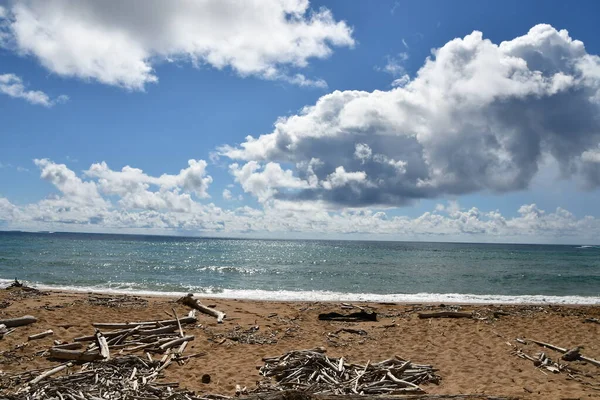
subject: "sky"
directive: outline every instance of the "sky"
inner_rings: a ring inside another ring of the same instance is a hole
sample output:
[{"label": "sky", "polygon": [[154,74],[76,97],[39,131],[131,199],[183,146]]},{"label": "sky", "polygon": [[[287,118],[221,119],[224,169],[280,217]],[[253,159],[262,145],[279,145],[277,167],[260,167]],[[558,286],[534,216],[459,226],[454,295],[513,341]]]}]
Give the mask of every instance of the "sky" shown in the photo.
[{"label": "sky", "polygon": [[240,237],[597,244],[600,233],[600,42],[597,25],[600,2],[581,0],[574,5],[563,1],[430,1],[163,0],[0,0],[0,230],[95,232]]}]

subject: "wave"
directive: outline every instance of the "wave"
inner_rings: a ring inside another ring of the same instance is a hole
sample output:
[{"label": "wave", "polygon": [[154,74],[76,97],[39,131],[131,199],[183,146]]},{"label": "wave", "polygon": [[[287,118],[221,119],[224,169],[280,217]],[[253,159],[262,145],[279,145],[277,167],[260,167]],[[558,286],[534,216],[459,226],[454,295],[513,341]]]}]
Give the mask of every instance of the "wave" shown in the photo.
[{"label": "wave", "polygon": [[[210,287],[197,287],[189,290],[199,297],[212,298],[281,301],[289,301],[374,302],[412,303],[450,303],[473,304],[554,304],[595,305],[600,304],[600,297],[592,296],[551,296],[534,294],[530,295],[514,295],[443,293],[427,293],[405,294],[401,293],[389,294],[361,293],[349,293],[326,291],[294,291],[284,290],[278,291],[225,289]],[[177,291],[160,291],[120,288],[116,289],[100,285],[94,286],[66,286],[35,284],[35,288],[49,290],[65,290],[77,292],[91,292],[102,293],[175,297],[184,295],[189,292]],[[13,280],[0,279],[0,285],[4,286],[10,284]]]},{"label": "wave", "polygon": [[600,248],[600,247],[591,245],[584,245],[576,247],[576,249],[588,249],[590,248],[595,249]]}]

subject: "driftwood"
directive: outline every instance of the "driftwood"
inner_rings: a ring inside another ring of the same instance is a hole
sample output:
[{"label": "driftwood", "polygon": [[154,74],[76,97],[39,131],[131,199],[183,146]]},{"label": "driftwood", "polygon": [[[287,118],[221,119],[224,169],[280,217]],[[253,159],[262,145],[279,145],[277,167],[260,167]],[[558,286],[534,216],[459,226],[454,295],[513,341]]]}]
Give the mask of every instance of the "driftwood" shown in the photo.
[{"label": "driftwood", "polygon": [[[92,326],[96,328],[103,329],[121,329],[134,328],[139,325],[142,328],[158,328],[167,325],[177,325],[177,320],[172,319],[168,320],[139,322],[115,323],[93,323]],[[178,320],[182,324],[194,323],[197,322],[197,318],[192,316],[187,316]]]},{"label": "driftwood", "polygon": [[[568,349],[557,346],[547,343],[531,339],[529,339],[530,341],[539,345],[543,347],[546,347],[564,354],[564,353],[568,353],[570,351]],[[579,360],[585,361],[590,363],[596,366],[600,367],[600,361],[581,355],[579,355]]]},{"label": "driftwood", "polygon": [[[159,384],[155,382],[159,375],[160,364],[156,362],[148,362],[137,356],[116,357],[108,361],[98,361],[87,364],[78,371],[66,375],[56,376],[57,372],[68,370],[67,364],[46,372],[32,380],[26,379],[31,375],[29,371],[20,375],[14,376],[8,388],[3,388],[2,397],[12,400],[81,400],[88,399],[97,400],[101,399],[124,400],[154,400],[161,399],[182,400],[201,400],[193,392],[182,390],[172,390],[180,385],[176,382]],[[20,384],[24,380],[30,380],[24,384]]]},{"label": "driftwood", "polygon": [[342,358],[328,358],[323,348],[318,349],[291,351],[279,357],[271,357],[263,358],[265,365],[258,371],[267,378],[274,377],[277,383],[273,383],[268,380],[258,383],[255,392],[266,392],[292,390],[318,394],[333,394],[337,395],[360,394],[370,395],[424,393],[418,385],[422,383],[438,383],[441,378],[435,374],[436,370],[432,366],[415,364],[410,361],[397,357],[375,363],[369,362],[365,365],[349,364]]},{"label": "driftwood", "polygon": [[180,303],[186,305],[191,308],[195,309],[205,314],[212,316],[216,318],[218,323],[222,323],[226,317],[226,313],[205,306],[201,303],[199,299],[195,299],[192,293],[189,293],[188,295],[181,298],[176,301]]},{"label": "driftwood", "polygon": [[[245,400],[364,400],[366,396],[352,394],[341,397],[336,395],[330,395],[314,394],[291,390],[278,392],[268,393],[257,393],[242,397]],[[385,395],[371,396],[371,398],[378,400],[468,400],[518,400],[514,397],[502,397],[486,395],[467,394],[453,395],[418,394],[416,395],[404,395],[400,397],[396,395]]]},{"label": "driftwood", "polygon": [[181,344],[186,342],[194,340],[195,336],[186,336],[184,337],[180,337],[162,344],[157,348],[161,350],[163,351]]},{"label": "driftwood", "polygon": [[37,322],[36,318],[32,316],[26,315],[26,316],[15,318],[0,320],[0,324],[4,325],[7,327],[14,327],[26,325]]},{"label": "driftwood", "polygon": [[36,334],[28,336],[28,339],[29,341],[43,338],[48,336],[53,335],[54,332],[51,330],[46,330],[46,331]]},{"label": "driftwood", "polygon": [[324,313],[318,315],[318,320],[337,321],[349,322],[370,321],[377,321],[377,312],[367,312],[361,309],[361,311],[348,314],[341,314],[336,312]]},{"label": "driftwood", "polygon": [[82,348],[84,346],[80,343],[61,343],[63,344],[54,345],[53,348],[58,349],[73,350]]},{"label": "driftwood", "polygon": [[100,350],[100,356],[105,360],[109,360],[110,358],[110,352],[106,338],[102,334],[102,333],[98,331],[95,336],[96,336],[96,343],[98,346]]},{"label": "driftwood", "polygon": [[50,352],[50,358],[57,359],[77,361],[93,361],[101,358],[101,356],[98,352],[90,351],[83,351],[71,350],[55,348],[51,348],[49,352]]},{"label": "driftwood", "polygon": [[34,385],[41,381],[42,380],[48,377],[64,370],[72,366],[71,362],[66,364],[62,365],[61,365],[43,373],[29,382],[30,385]]},{"label": "driftwood", "polygon": [[430,312],[418,313],[418,317],[422,319],[433,318],[472,318],[472,313],[453,311],[441,311],[439,312]]}]

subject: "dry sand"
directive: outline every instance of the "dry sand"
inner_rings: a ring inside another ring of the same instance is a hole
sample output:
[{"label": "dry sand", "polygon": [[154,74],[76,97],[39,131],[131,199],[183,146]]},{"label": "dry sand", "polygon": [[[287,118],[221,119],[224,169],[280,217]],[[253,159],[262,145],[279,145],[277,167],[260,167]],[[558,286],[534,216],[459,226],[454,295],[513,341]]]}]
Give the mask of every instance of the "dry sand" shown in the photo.
[{"label": "dry sand", "polygon": [[[291,350],[324,346],[330,356],[343,356],[350,362],[378,361],[397,355],[418,363],[430,364],[439,369],[442,380],[439,385],[424,385],[423,389],[432,394],[485,394],[537,399],[577,399],[600,398],[600,367],[579,361],[568,363],[580,373],[571,377],[566,373],[555,374],[536,368],[531,361],[519,358],[512,353],[516,345],[532,356],[543,349],[531,343],[522,346],[515,338],[531,338],[568,348],[583,344],[582,354],[600,360],[600,324],[583,322],[587,318],[600,318],[600,306],[538,306],[524,305],[496,306],[462,305],[460,311],[474,311],[481,319],[418,319],[418,312],[424,310],[447,310],[450,306],[435,305],[360,303],[362,307],[371,307],[378,312],[378,321],[354,323],[318,321],[318,314],[333,311],[346,313],[339,303],[271,302],[225,299],[203,299],[204,305],[212,305],[228,314],[224,324],[217,324],[214,318],[198,313],[198,325],[187,325],[184,331],[197,337],[186,350],[187,355],[205,350],[206,356],[191,359],[183,366],[174,363],[166,371],[164,381],[179,381],[182,386],[201,393],[234,394],[236,383],[252,389],[260,378],[256,368],[264,356],[276,356]],[[120,322],[165,319],[173,306],[181,316],[190,310],[167,297],[149,297],[137,298],[113,296],[121,301],[106,301],[107,295],[60,292],[39,295],[14,290],[0,290],[0,319],[22,316],[28,314],[38,317],[38,323],[20,327],[0,341],[0,371],[11,373],[57,365],[40,355],[54,340],[71,341],[74,337],[93,334],[92,322]],[[27,336],[52,328],[54,335],[27,343],[22,349],[14,350],[18,345],[27,342]],[[233,339],[254,326],[260,327],[250,339],[261,343],[242,343]],[[344,327],[366,330],[366,337],[349,333],[330,334]],[[560,354],[551,350],[544,350],[553,360],[560,360]],[[209,373],[212,379],[209,384],[202,384],[199,377]],[[499,310],[509,313],[494,319],[493,312]]]}]

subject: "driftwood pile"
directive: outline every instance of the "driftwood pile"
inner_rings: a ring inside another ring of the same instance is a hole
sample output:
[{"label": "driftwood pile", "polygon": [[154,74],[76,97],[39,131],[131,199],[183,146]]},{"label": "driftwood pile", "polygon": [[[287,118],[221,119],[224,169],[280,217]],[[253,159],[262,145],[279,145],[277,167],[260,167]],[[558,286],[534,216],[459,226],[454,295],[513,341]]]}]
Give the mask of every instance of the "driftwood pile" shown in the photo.
[{"label": "driftwood pile", "polygon": [[262,358],[266,365],[261,367],[259,372],[267,378],[275,378],[275,384],[270,381],[258,382],[256,392],[265,392],[293,390],[316,394],[347,395],[351,394],[368,395],[416,394],[425,392],[418,385],[424,383],[439,383],[441,378],[435,373],[436,369],[429,365],[421,365],[396,357],[376,363],[368,362],[364,365],[346,363],[344,358],[326,357],[324,348],[314,348],[316,349],[291,351],[279,357]]},{"label": "driftwood pile", "polygon": [[[194,336],[184,336],[182,324],[196,323],[197,319],[192,311],[189,316],[179,319],[175,313],[175,319],[150,322],[106,323],[94,323],[97,332],[93,335],[74,338],[74,343],[62,343],[49,348],[49,358],[78,361],[92,361],[100,359],[107,360],[111,358],[111,351],[135,351],[143,349],[147,352],[171,353],[172,348],[179,346],[179,350],[173,354],[173,358],[180,357],[188,342],[194,340]],[[85,349],[80,350],[85,342],[91,342]],[[118,329],[111,331],[103,331],[99,329]]]},{"label": "driftwood pile", "polygon": [[33,377],[34,373],[30,371],[11,377],[12,386],[5,396],[11,400],[53,399],[60,400],[108,399],[114,400],[127,399],[149,399],[194,400],[199,399],[190,392],[177,390],[179,383],[155,383],[156,379],[161,376],[162,364],[157,361],[149,361],[134,355],[128,355],[102,362],[98,361],[85,364],[75,372],[70,371],[75,368],[71,363],[67,363]]}]

